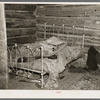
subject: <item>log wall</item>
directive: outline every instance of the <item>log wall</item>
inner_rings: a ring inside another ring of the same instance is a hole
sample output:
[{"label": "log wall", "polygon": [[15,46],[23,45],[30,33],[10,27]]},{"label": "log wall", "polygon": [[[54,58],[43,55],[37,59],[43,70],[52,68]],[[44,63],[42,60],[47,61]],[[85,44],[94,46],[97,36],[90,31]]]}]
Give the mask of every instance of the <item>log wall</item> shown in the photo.
[{"label": "log wall", "polygon": [[30,4],[5,4],[5,11],[6,21],[7,33],[7,37],[8,45],[14,45],[14,43],[22,44],[24,43],[28,43],[35,42],[36,40],[36,34],[35,36],[36,30],[36,18],[34,14],[36,7],[36,5]]},{"label": "log wall", "polygon": [[[60,36],[62,39],[66,39],[67,42],[71,45],[76,45],[74,44],[82,45],[82,36],[84,32],[85,34],[85,47],[88,47],[92,45],[95,46],[100,47],[100,9],[100,5],[63,5],[57,4],[59,5],[51,4],[53,5],[47,4],[36,5],[32,4],[6,4],[5,7],[6,21],[8,45],[14,45],[12,44],[17,43],[21,44],[24,43],[28,43],[36,41],[36,37],[37,38],[40,40],[44,38],[45,28],[45,22],[46,24],[46,34],[47,32],[46,38],[47,38],[54,35],[56,36]],[[54,31],[53,29],[54,26]],[[63,26],[64,24],[64,28]]]},{"label": "log wall", "polygon": [[[48,28],[46,28],[47,33],[47,37],[55,35],[58,36],[58,33],[59,33],[59,36],[63,38],[63,39],[67,39],[67,42],[72,44],[75,45],[75,43],[82,44],[82,34],[85,33],[85,47],[91,46],[91,45],[95,46],[100,47],[100,5],[50,5],[46,4],[48,5],[37,5],[36,13],[37,31],[36,31],[38,38],[39,39],[43,38],[44,30],[44,24],[46,23],[48,26]],[[54,23],[55,26],[59,26],[61,28],[64,23],[65,28],[63,33],[63,28],[59,31],[59,28],[55,28],[57,29],[54,31],[50,29],[50,27],[52,28]]]}]

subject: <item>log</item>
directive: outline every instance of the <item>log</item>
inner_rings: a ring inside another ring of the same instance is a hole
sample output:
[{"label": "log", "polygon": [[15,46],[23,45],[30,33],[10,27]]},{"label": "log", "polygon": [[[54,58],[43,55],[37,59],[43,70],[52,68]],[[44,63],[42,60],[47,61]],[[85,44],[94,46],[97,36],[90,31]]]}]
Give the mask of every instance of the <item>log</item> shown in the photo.
[{"label": "log", "polygon": [[[64,38],[63,39],[63,40],[67,40],[68,46],[78,46],[82,47],[82,42],[78,41],[79,42],[73,42],[68,40]],[[85,42],[85,46],[84,44],[85,49],[87,49],[91,46],[100,47],[100,44],[99,44],[92,42],[88,43],[90,42]],[[40,37],[39,38],[38,36],[38,40],[41,41],[44,39]]]},{"label": "log", "polygon": [[[65,38],[61,38],[61,37],[59,38],[65,41],[66,41],[68,46],[78,46],[82,47],[82,41],[81,40],[79,41],[73,41]],[[38,38],[39,41],[43,41],[43,38],[39,37]],[[49,38],[49,37],[48,36],[48,38]]]},{"label": "log", "polygon": [[86,26],[84,30],[83,27],[78,26],[74,26],[74,30],[73,27],[68,25],[69,26],[65,25],[64,27],[64,31],[63,32],[63,27],[61,24],[60,26],[56,25],[54,28],[54,32],[53,29],[53,25],[46,25],[46,29],[45,30],[45,25],[43,24],[39,24],[35,25],[37,26],[37,31],[43,32],[47,31],[48,34],[50,32],[51,33],[55,32],[53,33],[59,33],[57,32],[67,34],[71,33],[72,35],[74,31],[74,34],[81,35],[82,35],[84,32],[86,36],[97,36],[95,35],[100,36],[100,32],[99,28],[98,30],[93,28],[87,27]]},{"label": "log", "polygon": [[[83,5],[78,6],[72,5],[71,7],[67,7],[65,4],[65,6],[61,5],[56,6],[54,5],[48,6],[50,5],[44,5],[41,7],[42,6],[38,6],[37,11],[37,15],[50,16],[57,16],[60,17],[58,16],[62,17],[61,16],[65,17],[63,16],[67,17],[67,16],[71,17],[80,16],[85,16],[83,17],[88,16],[88,17],[91,16],[96,15],[94,16],[100,15],[99,12],[96,11],[98,11],[100,6],[98,5],[86,5],[88,6],[85,5],[81,6]],[[85,13],[86,11],[86,15]]]},{"label": "log", "polygon": [[31,43],[35,43],[36,41],[36,35],[25,35],[27,36],[22,36],[18,37],[20,36],[13,38],[9,38],[7,39],[8,45],[9,46],[11,46],[15,44],[15,43],[22,44]]},{"label": "log", "polygon": [[85,46],[91,46],[100,47],[100,44],[92,43],[85,43]]},{"label": "log", "polygon": [[85,17],[68,17],[64,18],[60,17],[47,17],[41,16],[43,17],[37,17],[36,20],[37,18],[37,23],[40,24],[44,24],[45,23],[49,24],[53,25],[51,24],[59,25],[66,24],[64,25],[74,26],[72,25],[77,26],[81,25],[79,26],[81,27],[88,26],[89,27],[97,29],[100,29],[100,25],[98,24],[96,24],[96,20],[97,22],[96,18],[94,21],[94,16],[92,20],[90,20],[92,19],[87,17],[87,19],[83,18]]},{"label": "log", "polygon": [[11,22],[15,22],[19,21],[17,22],[22,21],[23,23],[23,21],[36,22],[36,19],[26,19],[14,18],[6,18],[6,21],[7,23]]},{"label": "log", "polygon": [[67,11],[75,10],[73,9],[79,10],[83,8],[84,9],[92,9],[94,8],[92,7],[97,8],[99,9],[99,5],[93,5],[81,4],[77,5],[79,4],[73,4],[69,5],[65,4],[59,4],[61,5],[57,4],[51,5],[53,4],[49,5],[51,4],[44,4],[46,5],[40,4],[42,5],[37,5],[37,9],[43,9],[56,10],[67,10],[65,11],[69,10]]},{"label": "log", "polygon": [[35,19],[35,15],[31,14],[24,14],[20,12],[21,13],[15,13],[17,12],[12,13],[6,12],[5,14],[6,18],[14,18],[27,19]]},{"label": "log", "polygon": [[[70,46],[78,46],[82,47],[82,39],[74,41],[73,41],[72,37],[71,40],[63,37],[62,39],[60,36],[61,39],[67,41],[69,47]],[[100,50],[100,44],[94,43],[94,40],[93,42],[89,42],[85,41],[84,50],[84,51],[86,54],[90,46],[94,46],[99,48]],[[44,40],[42,36],[42,39],[41,36],[38,36],[38,41],[43,41]],[[49,37],[48,36],[48,38],[49,38]]]},{"label": "log", "polygon": [[[59,34],[59,36],[56,34],[50,34],[52,35],[47,34],[46,37],[46,39],[51,37],[54,36],[55,36],[67,41],[68,42],[74,42],[72,43],[80,42],[80,40],[82,44],[82,36],[72,35]],[[37,32],[37,36],[40,41],[40,38],[44,38],[44,34],[43,34],[40,32],[41,33]]]},{"label": "log", "polygon": [[[59,37],[65,40],[66,39],[68,43],[73,44],[74,45],[78,43],[78,44],[82,44],[82,36],[75,35],[71,35],[59,34]],[[100,41],[100,37],[95,37],[85,36],[85,45],[91,45],[96,46],[100,46],[100,42],[98,41]],[[39,38],[44,38],[44,33],[39,32],[41,33],[37,32],[38,39]],[[46,38],[48,38],[52,36],[58,36],[58,34],[54,33],[50,34],[52,35],[47,34]]]},{"label": "log", "polygon": [[89,39],[85,39],[85,43],[86,42],[90,43],[88,42],[92,43],[95,43],[100,44],[100,40]]},{"label": "log", "polygon": [[[13,39],[25,37],[31,37],[32,36],[33,38],[33,35],[21,35],[23,36],[19,35],[21,36],[14,36],[6,38],[9,40],[9,39]],[[35,35],[35,34],[34,33],[34,35]]]},{"label": "log", "polygon": [[21,36],[26,35],[34,35],[36,31],[36,27],[32,27],[34,28],[7,28],[7,37]]},{"label": "log", "polygon": [[13,21],[7,21],[6,23],[6,27],[9,28],[22,28],[35,27],[36,25],[36,24],[35,20],[29,20],[19,21],[15,21],[11,20]]},{"label": "log", "polygon": [[[82,38],[82,35],[78,35],[72,34],[74,35],[70,34],[62,34],[58,33],[60,34],[54,33],[47,34],[49,33],[45,34],[51,36],[55,35],[54,36],[64,37],[68,37],[69,39],[69,37],[73,38],[71,37],[76,38]],[[100,39],[100,35],[99,37],[97,36],[92,36],[94,37],[90,36],[85,36],[85,38],[89,39],[87,38],[94,39],[95,39],[99,41]],[[44,32],[42,32],[36,31],[37,36],[38,35],[41,34],[41,36],[44,36]]]},{"label": "log", "polygon": [[[80,19],[77,23],[76,18],[68,18],[67,16],[66,18],[59,18],[59,17],[45,17],[43,16],[43,17],[37,17],[37,22],[38,24],[44,24],[44,23],[47,23],[48,24],[62,25],[62,24],[65,24],[65,25],[70,25],[70,26],[73,26],[74,25],[75,26],[75,25],[80,25],[80,26],[83,26],[84,23],[84,19]],[[76,23],[75,22],[76,22]],[[75,23],[75,24],[74,24]]]},{"label": "log", "polygon": [[[90,17],[92,15],[93,17],[93,12],[85,12],[89,14],[85,15],[84,13],[85,11],[80,9],[80,10],[69,11],[63,10],[52,10],[46,9],[42,10],[38,9],[36,13],[38,17],[39,16],[46,16],[51,17],[49,16],[60,17]],[[95,15],[96,15],[96,14],[95,13]]]},{"label": "log", "polygon": [[35,12],[33,11],[29,11],[25,10],[23,11],[19,10],[15,10],[11,9],[12,10],[5,10],[5,13],[8,13],[6,14],[10,13],[10,14],[14,13],[21,14],[19,13],[24,14],[33,14]]},{"label": "log", "polygon": [[0,89],[7,89],[8,87],[8,73],[7,58],[7,43],[6,40],[7,42],[6,31],[5,16],[4,9],[4,4],[2,3],[0,3]]},{"label": "log", "polygon": [[31,11],[35,11],[36,7],[36,5],[34,4],[5,4],[5,10],[13,10],[11,9],[16,10],[20,10]]}]

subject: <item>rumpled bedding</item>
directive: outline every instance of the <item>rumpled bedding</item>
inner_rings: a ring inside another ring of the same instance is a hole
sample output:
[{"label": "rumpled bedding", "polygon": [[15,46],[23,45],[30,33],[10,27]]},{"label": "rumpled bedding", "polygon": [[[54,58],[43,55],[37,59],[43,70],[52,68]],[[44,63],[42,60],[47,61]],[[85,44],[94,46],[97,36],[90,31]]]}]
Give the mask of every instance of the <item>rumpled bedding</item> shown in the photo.
[{"label": "rumpled bedding", "polygon": [[[61,40],[56,37],[52,37],[48,39],[45,41],[43,41],[39,43],[37,44],[39,45],[35,45],[38,47],[43,46],[44,49],[43,54],[44,52],[44,56],[49,56],[55,54],[57,55],[57,59],[52,59],[44,58],[43,61],[43,70],[48,73],[49,73],[49,77],[47,83],[45,83],[45,87],[48,89],[53,89],[58,87],[58,84],[59,86],[57,79],[58,81],[59,73],[61,73],[65,68],[66,64],[67,64],[71,61],[75,59],[79,56],[81,49],[80,47],[75,47],[67,46],[67,43],[65,41]],[[30,67],[32,69],[37,70],[41,70],[41,59],[36,59],[38,60],[30,60],[29,65]],[[34,53],[35,56],[39,56],[40,54],[40,49],[36,48],[38,49],[32,49],[35,50]],[[26,66],[27,68],[28,64],[25,63],[23,64],[25,68]],[[23,53],[25,57],[26,55],[26,54],[23,49]],[[18,66],[22,66],[21,64],[23,63],[20,63],[19,62]]]}]

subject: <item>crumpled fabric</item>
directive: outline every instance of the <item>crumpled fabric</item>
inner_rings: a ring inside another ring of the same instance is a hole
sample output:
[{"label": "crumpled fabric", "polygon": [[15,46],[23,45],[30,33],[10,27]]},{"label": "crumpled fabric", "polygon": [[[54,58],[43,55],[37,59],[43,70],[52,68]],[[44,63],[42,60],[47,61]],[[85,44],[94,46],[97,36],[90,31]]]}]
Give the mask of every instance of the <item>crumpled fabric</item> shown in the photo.
[{"label": "crumpled fabric", "polygon": [[59,45],[65,43],[66,43],[66,42],[54,36],[52,37],[51,37],[48,39],[46,41],[47,44],[56,45],[54,46]]},{"label": "crumpled fabric", "polygon": [[[55,47],[61,44],[66,43],[65,41],[58,38],[54,36],[52,37],[51,37],[44,41],[36,41],[35,43],[25,44],[21,46],[21,53],[25,56],[27,56],[27,49],[26,51],[25,47],[29,46],[30,48],[33,52],[34,56],[39,56],[40,54],[40,47],[42,46],[44,48],[43,52],[45,57],[45,55],[51,55],[53,54],[51,53],[55,52],[53,51],[58,49],[59,48]],[[31,51],[29,55],[32,56]]]},{"label": "crumpled fabric", "polygon": [[68,67],[73,66],[77,68],[79,67],[84,68],[86,67],[87,55],[86,53],[85,55],[77,60],[70,63],[69,65],[70,66]]},{"label": "crumpled fabric", "polygon": [[[55,60],[49,59],[48,58],[44,58],[43,64],[43,68],[45,72],[49,73],[49,77],[47,83],[45,83],[45,88],[49,89],[53,89],[58,87],[58,81],[59,73],[63,71],[65,69],[64,65],[62,68],[61,66],[60,62],[61,63],[63,62],[58,60],[59,59]],[[42,69],[41,68],[41,59],[37,59],[39,60],[35,60],[33,65],[33,69],[38,70]]]},{"label": "crumpled fabric", "polygon": [[[46,82],[45,86],[47,89],[52,89],[57,88],[59,84],[58,83],[59,72],[60,74],[65,68],[66,64],[67,64],[74,59],[78,58],[77,57],[80,53],[80,48],[75,47],[71,47],[66,45],[58,52],[57,53],[57,58],[59,59],[54,60],[46,58],[45,57],[43,62],[44,70],[44,71],[48,73],[49,73],[49,77],[47,83]],[[34,68],[34,69],[38,70],[41,69],[41,59],[39,59],[33,62],[35,63],[33,64]],[[40,61],[40,65],[39,63]]]},{"label": "crumpled fabric", "polygon": [[[57,55],[57,59],[52,59],[44,58],[43,61],[43,68],[44,66],[43,70],[48,73],[49,73],[49,77],[47,83],[45,83],[45,87],[48,89],[50,89],[57,88],[59,84],[58,83],[59,72],[60,74],[65,68],[66,64],[68,64],[71,60],[76,59],[80,52],[81,48],[79,47],[75,47],[67,46],[67,43],[64,43],[66,42],[56,38],[57,42],[52,42],[55,40],[54,36],[53,38],[49,38],[49,40],[47,41],[43,41],[36,44],[39,44],[35,46],[38,46],[36,47],[43,46],[44,50],[43,52],[45,57],[46,54],[46,56],[49,55],[49,56],[53,54],[52,53],[56,52],[54,53]],[[41,59],[36,59],[38,60],[30,60],[29,64],[31,68],[32,69],[36,70],[40,70],[41,72],[41,61],[42,63]],[[39,54],[40,50],[41,49],[38,49],[36,50],[34,55],[37,56],[41,54]],[[29,65],[25,63],[24,66],[25,67],[26,67]],[[19,64],[18,66],[20,66]],[[26,56],[26,53],[25,54]]]}]

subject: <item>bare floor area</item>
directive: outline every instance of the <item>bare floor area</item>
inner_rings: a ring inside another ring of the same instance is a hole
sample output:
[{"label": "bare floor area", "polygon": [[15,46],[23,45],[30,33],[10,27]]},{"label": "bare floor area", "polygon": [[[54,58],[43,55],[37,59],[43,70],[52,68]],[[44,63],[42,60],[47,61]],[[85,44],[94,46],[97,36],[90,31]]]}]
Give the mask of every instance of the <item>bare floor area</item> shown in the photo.
[{"label": "bare floor area", "polygon": [[[62,74],[61,76],[63,76],[63,78],[58,79],[59,86],[58,86],[57,90],[99,90],[99,76],[94,74],[95,73],[99,72],[98,71],[94,72],[92,72],[92,74],[88,72],[83,73],[75,72],[70,72],[67,70],[65,70]],[[9,89],[14,89],[29,90],[46,90],[45,88],[41,89],[41,87],[38,83],[34,83],[29,81],[24,81],[28,78],[26,78],[19,76],[11,75],[10,73],[9,78]],[[49,76],[50,75],[45,74],[47,75],[44,75],[44,82],[46,82]],[[41,77],[39,76],[41,75],[35,74],[34,75],[34,79]]]}]

